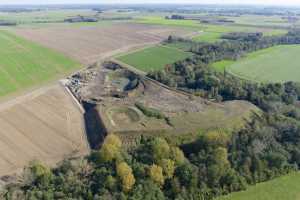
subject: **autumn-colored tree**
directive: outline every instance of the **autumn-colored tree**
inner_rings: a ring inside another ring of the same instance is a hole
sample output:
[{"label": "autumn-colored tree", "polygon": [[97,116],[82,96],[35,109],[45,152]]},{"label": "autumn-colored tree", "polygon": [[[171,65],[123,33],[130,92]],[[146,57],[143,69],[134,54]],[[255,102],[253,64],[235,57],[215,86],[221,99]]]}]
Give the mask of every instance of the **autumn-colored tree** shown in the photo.
[{"label": "autumn-colored tree", "polygon": [[44,183],[49,182],[53,174],[52,173],[49,167],[47,167],[44,165],[39,161],[32,161],[29,167],[25,169],[24,177],[24,181],[30,183],[34,180],[38,180]]},{"label": "autumn-colored tree", "polygon": [[161,138],[155,138],[152,145],[153,157],[154,161],[157,162],[162,161],[160,160],[165,159],[169,158],[170,154],[170,149],[169,145],[165,139]]},{"label": "autumn-colored tree", "polygon": [[173,177],[175,170],[175,162],[169,159],[162,159],[159,164],[162,167],[164,176],[169,179]]},{"label": "autumn-colored tree", "polygon": [[163,170],[160,166],[153,164],[150,168],[149,173],[150,177],[152,180],[154,182],[161,186],[163,186],[164,185],[164,181]]},{"label": "autumn-colored tree", "polygon": [[118,156],[120,152],[119,148],[116,147],[116,146],[109,144],[103,144],[100,151],[100,156],[102,161],[107,162],[111,161],[117,157]]},{"label": "autumn-colored tree", "polygon": [[173,161],[175,161],[176,166],[177,165],[181,165],[185,162],[185,158],[184,154],[180,148],[176,147],[171,147],[171,156],[170,156]]},{"label": "autumn-colored tree", "polygon": [[123,191],[127,192],[131,190],[133,187],[135,183],[135,178],[133,174],[131,173],[130,173],[126,175],[122,178],[122,185]]},{"label": "autumn-colored tree", "polygon": [[219,165],[224,167],[228,167],[230,166],[230,162],[228,160],[228,156],[227,149],[222,147],[220,147],[216,148],[213,152],[213,158],[215,163]]},{"label": "autumn-colored tree", "polygon": [[117,148],[121,148],[122,146],[122,142],[119,137],[113,134],[110,134],[105,138],[104,143],[105,144],[110,144],[117,147]]},{"label": "autumn-colored tree", "polygon": [[227,143],[228,145],[229,139],[228,134],[222,131],[211,131],[207,133],[203,136],[203,141],[207,143],[210,146],[218,147],[216,146],[226,147]]},{"label": "autumn-colored tree", "polygon": [[135,178],[133,174],[132,175],[132,170],[130,166],[125,162],[120,162],[122,163],[117,164],[117,173],[120,178],[122,182],[122,187],[125,192],[126,192],[130,191],[135,183]]},{"label": "autumn-colored tree", "polygon": [[49,167],[47,167],[44,165],[39,161],[32,161],[30,164],[29,169],[34,176],[38,178],[41,177],[50,177],[51,175],[51,171]]},{"label": "autumn-colored tree", "polygon": [[121,140],[115,135],[111,134],[106,137],[100,150],[100,154],[101,160],[105,161],[103,162],[108,162],[113,160],[117,158],[120,154],[120,151],[122,144]]},{"label": "autumn-colored tree", "polygon": [[125,162],[120,162],[122,163],[117,164],[117,173],[119,177],[123,177],[128,174],[133,172],[132,171],[132,170],[130,166]]}]

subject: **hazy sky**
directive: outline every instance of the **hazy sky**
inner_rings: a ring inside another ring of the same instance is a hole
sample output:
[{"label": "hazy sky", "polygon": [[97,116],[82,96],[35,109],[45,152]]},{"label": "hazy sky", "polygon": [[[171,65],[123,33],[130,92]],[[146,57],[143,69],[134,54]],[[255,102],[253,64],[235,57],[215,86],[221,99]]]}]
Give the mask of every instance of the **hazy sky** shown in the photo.
[{"label": "hazy sky", "polygon": [[128,3],[186,3],[213,4],[217,3],[220,4],[258,4],[279,5],[300,5],[300,0],[0,0],[0,4],[63,4],[67,3],[78,4],[96,3],[100,4],[105,3],[112,3],[110,4],[119,3],[123,3],[121,4]]}]

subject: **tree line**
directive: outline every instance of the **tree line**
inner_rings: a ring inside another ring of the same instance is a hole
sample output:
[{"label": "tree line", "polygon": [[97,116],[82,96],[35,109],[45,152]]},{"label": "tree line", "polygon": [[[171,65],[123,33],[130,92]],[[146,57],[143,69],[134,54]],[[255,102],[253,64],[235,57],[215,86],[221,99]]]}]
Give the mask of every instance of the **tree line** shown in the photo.
[{"label": "tree line", "polygon": [[276,45],[285,44],[300,44],[300,31],[294,30],[283,36],[276,36],[264,37],[260,34],[233,33],[222,36],[232,39],[211,44],[209,43],[200,43],[189,41],[179,38],[169,37],[166,42],[170,43],[175,42],[187,42],[190,46],[190,51],[196,55],[168,66],[164,69],[159,71],[151,71],[148,76],[169,86],[188,91],[200,96],[204,98],[213,99],[217,101],[236,100],[246,100],[256,105],[265,111],[276,111],[285,112],[285,114],[299,119],[299,109],[295,105],[300,99],[300,83],[293,82],[279,83],[257,83],[250,81],[241,79],[230,74],[225,71],[222,73],[215,71],[211,66],[212,63],[226,59],[237,59],[243,56],[247,53]]},{"label": "tree line", "polygon": [[120,139],[115,135],[108,135],[99,151],[95,151],[85,158],[79,159],[69,159],[62,162],[58,167],[51,169],[38,162],[34,162],[26,168],[21,182],[9,185],[2,193],[1,199],[51,200],[55,199],[110,200],[166,200],[170,199],[183,200],[207,200],[236,191],[245,190],[250,185],[275,178],[282,175],[298,170],[300,163],[300,126],[298,121],[283,116],[267,114],[254,117],[244,129],[229,134],[221,130],[210,131],[204,134],[200,134],[193,143],[177,145],[167,139],[161,138],[142,137],[138,139],[138,145],[130,150],[125,150]]}]

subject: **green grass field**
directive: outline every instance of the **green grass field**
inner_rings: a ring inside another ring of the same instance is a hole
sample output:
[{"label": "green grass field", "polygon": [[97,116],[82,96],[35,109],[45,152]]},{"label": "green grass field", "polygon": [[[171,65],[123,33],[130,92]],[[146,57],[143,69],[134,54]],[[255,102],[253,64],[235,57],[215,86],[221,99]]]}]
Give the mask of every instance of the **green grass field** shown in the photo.
[{"label": "green grass field", "polygon": [[[0,12],[0,20],[12,22],[17,22],[17,27],[36,28],[52,27],[69,26],[79,27],[84,26],[108,26],[114,23],[119,23],[122,21],[114,20],[100,20],[97,22],[88,22],[68,23],[64,23],[64,19],[80,15],[83,16],[92,16],[97,15],[97,12],[89,9],[61,9],[53,10],[46,10],[27,12],[21,12],[17,13],[11,12]],[[117,16],[122,17],[123,15],[119,15],[113,14],[113,16]],[[9,27],[5,27],[11,29],[16,28],[13,26]],[[122,22],[126,22],[123,19]]]},{"label": "green grass field", "polygon": [[222,60],[224,61],[220,61],[213,64],[213,68],[217,71],[219,72],[223,72],[226,70],[224,69],[230,68],[228,67],[235,63],[235,61],[229,60]]},{"label": "green grass field", "polygon": [[219,71],[224,71],[225,67],[228,72],[229,72],[242,78],[256,81],[265,82],[278,82],[293,81],[300,82],[300,56],[300,45],[281,45],[262,50],[257,51],[249,54],[245,57],[235,62],[231,61],[224,61],[218,62],[213,64],[213,67]]},{"label": "green grass field", "polygon": [[177,26],[189,28],[193,28],[198,29],[203,27],[199,22],[192,20],[168,20],[166,19],[162,16],[147,16],[145,17],[141,17],[135,20],[137,23],[150,24],[154,24],[172,26]]},{"label": "green grass field", "polygon": [[247,14],[245,15],[229,17],[225,17],[228,19],[236,21],[234,22],[236,23],[246,25],[252,25],[272,27],[272,26],[283,27],[287,27],[292,25],[292,23],[287,20],[282,18],[282,16],[278,15],[267,16],[261,15],[249,15]]},{"label": "green grass field", "polygon": [[193,38],[194,41],[203,42],[214,42],[219,41],[221,36],[222,36],[222,33],[214,32],[204,32],[199,35],[194,37]]},{"label": "green grass field", "polygon": [[289,175],[288,175],[272,180],[268,182],[257,184],[256,186],[252,186],[248,188],[248,190],[240,192],[230,194],[230,195],[219,198],[216,200],[299,200],[300,198],[300,173],[294,173]]},{"label": "green grass field", "polygon": [[47,10],[28,12],[21,12],[17,13],[11,12],[0,12],[0,20],[11,21],[17,22],[19,24],[27,24],[43,22],[52,23],[62,21],[66,18],[79,15],[88,16],[95,14],[96,12],[91,10],[85,9],[80,10],[72,9],[62,9],[58,10]]},{"label": "green grass field", "polygon": [[190,51],[191,47],[192,49],[193,44],[192,42],[180,41],[175,41],[177,42],[173,42],[169,44],[166,44],[167,47],[175,48],[185,51]]},{"label": "green grass field", "polygon": [[61,54],[16,36],[8,31],[0,31],[0,96],[15,92],[45,82],[49,81],[59,76],[65,75],[66,73],[71,71],[80,67],[80,64],[68,58]]},{"label": "green grass field", "polygon": [[116,58],[119,60],[138,69],[143,71],[148,72],[152,70],[159,70],[164,68],[167,64],[171,64],[177,61],[182,60],[190,56],[192,56],[192,53],[186,52],[182,50],[176,48],[165,46],[156,46],[154,47],[146,48],[142,50],[131,53],[118,57]]}]

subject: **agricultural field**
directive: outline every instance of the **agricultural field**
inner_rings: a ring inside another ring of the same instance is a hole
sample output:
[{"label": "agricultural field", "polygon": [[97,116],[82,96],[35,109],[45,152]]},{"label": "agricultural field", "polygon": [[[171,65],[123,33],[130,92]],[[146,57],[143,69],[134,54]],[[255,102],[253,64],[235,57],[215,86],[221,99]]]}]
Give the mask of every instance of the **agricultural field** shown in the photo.
[{"label": "agricultural field", "polygon": [[293,173],[289,175],[288,175],[263,183],[258,184],[254,186],[248,187],[250,188],[245,191],[239,192],[230,194],[230,195],[219,198],[216,200],[299,200],[300,194],[300,183],[299,185],[300,177],[300,173]]},{"label": "agricultural field", "polygon": [[169,47],[179,49],[185,51],[190,51],[191,47],[193,46],[193,42],[181,41],[177,41],[175,42],[170,43],[168,44],[164,44],[167,45]]},{"label": "agricultural field", "polygon": [[140,70],[147,72],[151,71],[152,70],[159,70],[164,68],[167,64],[171,64],[177,61],[182,60],[190,56],[192,56],[192,53],[186,52],[182,50],[175,48],[164,46],[158,45],[160,46],[156,46],[144,49],[118,57],[117,59]]},{"label": "agricultural field", "polygon": [[139,23],[148,24],[156,24],[168,26],[177,26],[182,27],[189,28],[193,30],[204,31],[193,38],[195,41],[214,42],[220,38],[223,33],[236,32],[262,32],[266,35],[282,35],[288,32],[283,27],[280,29],[262,25],[256,26],[257,25],[240,24],[242,25],[235,24],[225,25],[203,24],[196,20],[170,20],[166,19],[162,16],[149,16],[140,18],[134,20]]},{"label": "agricultural field", "polygon": [[31,28],[22,28],[14,30],[17,35],[63,53],[80,62],[87,65],[119,53],[126,52],[137,47],[141,48],[146,45],[158,43],[167,38],[169,35],[184,36],[191,33],[192,31],[175,27],[167,27],[155,25],[147,25],[127,23],[116,23],[105,26],[75,26],[71,26],[63,27],[59,26],[55,27],[46,27],[33,29]]},{"label": "agricultural field", "polygon": [[93,11],[88,9],[82,9],[78,10],[74,9],[60,9],[58,10],[46,10],[27,12],[0,12],[0,20],[15,22],[19,25],[31,25],[35,23],[37,24],[41,24],[46,23],[44,24],[53,23],[59,23],[63,22],[65,18],[72,17],[80,15],[85,16],[95,15],[97,11]]},{"label": "agricultural field", "polygon": [[76,104],[68,92],[60,84],[53,84],[53,85],[42,88],[10,100],[0,104],[0,168],[0,176],[14,173],[19,171],[32,160],[38,159],[44,163],[53,166],[58,162],[66,158],[68,155],[77,156],[87,155],[89,152],[89,147],[86,139],[82,112]]},{"label": "agricultural field", "polygon": [[231,61],[223,61],[212,64],[218,71],[223,71],[226,67],[226,71],[243,78],[256,81],[267,82],[277,82],[294,81],[299,82],[300,80],[299,74],[300,72],[299,64],[300,60],[299,56],[300,50],[300,45],[281,45],[258,51],[249,54],[245,57],[235,62]]},{"label": "agricultural field", "polygon": [[243,15],[235,17],[227,17],[227,19],[234,20],[236,24],[247,25],[258,26],[275,27],[273,26],[280,27],[285,27],[285,28],[293,25],[294,24],[290,22],[289,23],[287,19],[283,19],[282,16],[276,15],[271,16],[257,15],[251,15],[247,14],[249,15]]},{"label": "agricultural field", "polygon": [[235,61],[229,60],[222,60],[224,61],[220,61],[213,64],[213,67],[216,71],[221,72],[223,73],[225,70],[229,70],[230,67],[228,67],[235,63]]},{"label": "agricultural field", "polygon": [[135,22],[145,24],[154,24],[172,26],[176,26],[183,27],[187,28],[198,29],[203,27],[200,23],[194,20],[169,20],[164,18],[164,16],[145,16],[147,17],[142,17],[135,19]]},{"label": "agricultural field", "polygon": [[63,55],[52,50],[19,37],[7,31],[2,30],[0,34],[0,96],[2,96],[11,93],[49,81],[56,78],[61,77],[80,67],[79,63]]},{"label": "agricultural field", "polygon": [[219,41],[222,35],[222,33],[214,32],[204,32],[202,33],[197,36],[193,37],[194,42],[195,41],[202,42],[215,42]]}]

